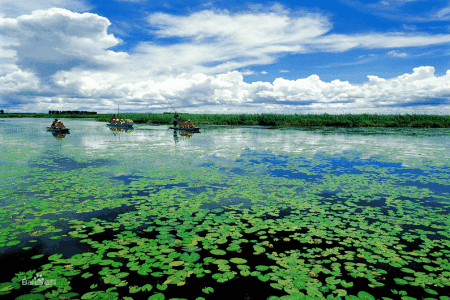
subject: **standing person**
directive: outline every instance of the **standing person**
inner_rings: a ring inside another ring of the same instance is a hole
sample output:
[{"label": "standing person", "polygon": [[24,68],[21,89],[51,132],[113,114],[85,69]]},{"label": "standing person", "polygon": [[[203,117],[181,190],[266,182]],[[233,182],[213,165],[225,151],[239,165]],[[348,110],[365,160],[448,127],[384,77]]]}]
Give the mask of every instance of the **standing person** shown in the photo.
[{"label": "standing person", "polygon": [[[116,116],[114,114],[110,120],[111,125],[112,123],[115,123]],[[114,121],[115,122],[113,122],[113,121]]]},{"label": "standing person", "polygon": [[179,115],[176,113],[175,112],[173,120],[174,124],[174,127],[177,127]]},{"label": "standing person", "polygon": [[51,128],[55,128],[54,127],[58,121],[58,119],[55,119],[52,124],[51,127]]}]

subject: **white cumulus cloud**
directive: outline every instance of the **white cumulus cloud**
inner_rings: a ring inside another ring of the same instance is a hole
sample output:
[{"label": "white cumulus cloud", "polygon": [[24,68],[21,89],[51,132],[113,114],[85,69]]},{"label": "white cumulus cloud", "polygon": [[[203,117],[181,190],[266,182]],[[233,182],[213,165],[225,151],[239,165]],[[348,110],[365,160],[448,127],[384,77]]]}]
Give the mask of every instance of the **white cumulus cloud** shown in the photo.
[{"label": "white cumulus cloud", "polygon": [[10,0],[2,0],[0,3],[0,15],[12,17],[16,17],[27,14],[37,10],[46,10],[52,8],[64,8],[72,11],[79,12],[83,12],[87,11],[92,8],[86,1],[82,0],[22,0],[18,1]]},{"label": "white cumulus cloud", "polygon": [[[120,104],[129,111],[141,111],[164,110],[168,100],[187,111],[261,111],[275,109],[290,112],[295,107],[309,110],[346,109],[374,109],[413,105],[429,101],[431,106],[448,107],[450,73],[439,77],[434,76],[434,67],[416,67],[412,73],[389,79],[368,75],[369,81],[360,85],[338,80],[323,82],[317,74],[295,80],[278,78],[270,82],[245,83],[243,75],[255,74],[248,67],[254,65],[273,64],[281,54],[292,53],[305,55],[309,52],[342,52],[353,48],[388,49],[446,43],[450,41],[450,35],[409,34],[399,33],[373,33],[353,35],[328,34],[332,24],[324,17],[317,14],[290,16],[288,12],[277,7],[271,11],[233,14],[223,11],[206,10],[186,16],[177,16],[160,13],[150,15],[148,20],[156,37],[181,38],[178,42],[167,45],[143,41],[130,54],[108,50],[123,41],[106,32],[110,23],[108,19],[92,13],[78,13],[59,8],[40,10],[14,18],[0,18],[0,37],[3,42],[0,53],[5,68],[0,75],[0,98],[15,98],[18,109],[33,111],[37,102],[43,107],[54,108],[68,104],[75,108],[82,106],[100,110]],[[395,56],[404,55],[393,50],[387,55]]]}]

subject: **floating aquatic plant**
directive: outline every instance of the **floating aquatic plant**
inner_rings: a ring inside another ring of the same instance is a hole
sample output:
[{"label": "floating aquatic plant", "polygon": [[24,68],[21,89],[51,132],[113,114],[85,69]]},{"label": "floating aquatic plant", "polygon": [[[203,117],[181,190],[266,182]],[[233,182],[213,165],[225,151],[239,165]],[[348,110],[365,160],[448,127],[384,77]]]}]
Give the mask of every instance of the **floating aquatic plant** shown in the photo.
[{"label": "floating aquatic plant", "polygon": [[[330,299],[364,299],[427,297],[446,300],[450,285],[447,256],[450,252],[448,227],[449,193],[443,192],[448,185],[449,170],[436,154],[431,164],[419,163],[417,168],[406,167],[396,161],[415,163],[410,158],[362,157],[356,152],[323,153],[305,157],[297,153],[277,154],[262,151],[242,150],[236,158],[203,158],[195,149],[190,152],[196,160],[190,160],[181,149],[172,152],[172,147],[164,144],[149,151],[138,152],[125,159],[111,157],[111,162],[95,164],[95,159],[82,154],[70,153],[66,161],[79,167],[66,170],[56,155],[28,158],[32,167],[23,167],[28,178],[17,185],[10,185],[0,191],[3,206],[0,215],[0,245],[9,251],[19,251],[29,269],[9,267],[0,286],[0,293],[13,297],[28,297],[92,299],[169,299],[186,298],[191,292],[197,300],[212,298],[233,298],[233,290],[243,290],[256,299],[304,299],[311,297]],[[54,284],[17,288],[23,279],[32,280],[38,273]],[[325,139],[323,147],[331,141],[324,132],[316,142]],[[67,245],[78,253],[67,252],[62,245]],[[352,134],[342,133],[348,138],[358,140]],[[439,145],[433,151],[445,154]],[[26,158],[28,154],[24,153],[12,159]],[[369,136],[366,143],[378,141]],[[117,150],[122,156],[128,153],[123,150]],[[99,157],[110,154],[100,151]],[[280,143],[274,134],[270,138]]]}]

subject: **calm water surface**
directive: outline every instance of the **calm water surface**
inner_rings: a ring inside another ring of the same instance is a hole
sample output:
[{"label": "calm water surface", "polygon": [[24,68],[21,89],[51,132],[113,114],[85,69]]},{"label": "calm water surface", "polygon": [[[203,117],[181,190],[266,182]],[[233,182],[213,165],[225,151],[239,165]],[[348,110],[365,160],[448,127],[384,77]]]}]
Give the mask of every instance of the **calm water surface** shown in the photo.
[{"label": "calm water surface", "polygon": [[[233,208],[248,215],[256,208],[264,219],[272,207],[278,217],[292,217],[296,209],[310,210],[348,204],[350,208],[349,218],[365,217],[368,225],[385,223],[396,224],[389,217],[421,218],[439,213],[439,217],[404,226],[402,235],[411,230],[428,230],[430,239],[449,239],[450,163],[450,129],[334,128],[280,128],[260,127],[202,126],[201,133],[180,133],[169,130],[167,125],[154,126],[137,124],[131,132],[114,132],[103,123],[92,120],[64,119],[64,124],[72,130],[65,136],[55,136],[45,130],[51,119],[0,119],[0,197],[1,215],[0,257],[4,260],[26,246],[30,246],[29,240],[38,240],[40,247],[31,247],[32,255],[61,253],[66,257],[85,252],[87,247],[69,235],[71,221],[87,222],[96,221],[112,222],[124,215],[136,215],[144,205],[164,206],[182,209],[189,207],[189,215],[198,211],[225,208],[225,212]],[[442,227],[428,229],[430,222]],[[135,228],[142,229],[147,227],[140,223]],[[152,221],[155,217],[147,216],[146,221]]]}]

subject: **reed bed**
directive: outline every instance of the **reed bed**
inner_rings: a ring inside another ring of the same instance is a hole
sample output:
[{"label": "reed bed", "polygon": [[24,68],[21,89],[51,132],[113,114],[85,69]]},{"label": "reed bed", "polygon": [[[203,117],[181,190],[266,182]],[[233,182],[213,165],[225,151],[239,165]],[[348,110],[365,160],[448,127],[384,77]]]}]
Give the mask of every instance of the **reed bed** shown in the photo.
[{"label": "reed bed", "polygon": [[[433,128],[450,128],[450,116],[446,115],[432,115],[410,114],[401,115],[355,114],[343,114],[339,115],[321,114],[296,114],[292,115],[267,113],[265,114],[179,114],[182,120],[190,120],[198,124],[223,125],[249,125],[272,126],[297,126],[301,127],[312,126],[358,127],[410,127]],[[134,113],[120,113],[120,119],[132,119],[135,123],[158,124],[171,124],[173,121],[173,114]],[[96,120],[108,122],[112,116],[112,113],[107,115],[99,115]]]},{"label": "reed bed", "polygon": [[[321,114],[295,114],[291,115],[264,113],[262,114],[179,114],[182,120],[190,120],[199,125],[205,124],[214,125],[248,125],[271,126],[294,126],[298,127],[321,126],[348,127],[406,127],[429,128],[450,128],[450,115],[400,114],[383,115],[379,114],[343,114],[339,115]],[[173,124],[173,114],[149,113],[120,113],[120,119],[131,119],[137,124]],[[108,122],[114,114],[82,115],[56,115],[23,113],[21,117],[50,118],[96,118],[97,121],[104,122]],[[18,117],[18,113],[12,114],[0,114],[0,118]]]}]

